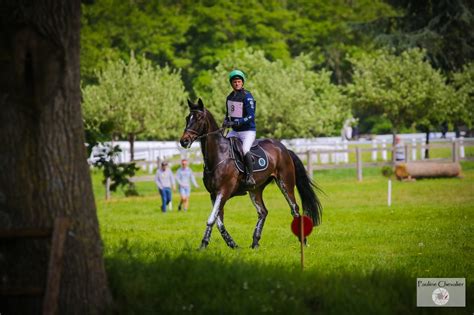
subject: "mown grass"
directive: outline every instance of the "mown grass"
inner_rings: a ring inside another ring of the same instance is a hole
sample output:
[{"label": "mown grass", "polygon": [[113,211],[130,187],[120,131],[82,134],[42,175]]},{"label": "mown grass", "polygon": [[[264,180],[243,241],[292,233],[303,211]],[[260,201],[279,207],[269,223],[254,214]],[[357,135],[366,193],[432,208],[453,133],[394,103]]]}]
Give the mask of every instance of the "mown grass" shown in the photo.
[{"label": "mown grass", "polygon": [[[114,312],[122,314],[261,314],[266,313],[289,314],[431,314],[472,313],[474,309],[473,280],[474,262],[474,163],[463,163],[464,178],[436,179],[393,183],[393,205],[389,208],[386,204],[387,180],[381,176],[379,168],[365,168],[363,182],[356,182],[355,170],[345,169],[318,171],[314,176],[325,193],[321,197],[324,207],[323,224],[315,229],[309,239],[309,246],[305,250],[305,270],[301,272],[299,243],[290,231],[291,218],[288,205],[274,183],[269,186],[263,195],[269,212],[259,250],[249,249],[256,220],[256,213],[248,197],[235,197],[226,205],[225,220],[227,229],[241,247],[237,250],[229,250],[215,228],[208,250],[197,251],[211,207],[208,195],[202,187],[192,193],[190,210],[186,213],[172,212],[162,214],[159,209],[160,200],[153,183],[136,183],[141,197],[126,198],[120,193],[114,193],[112,201],[104,201],[99,174],[93,176],[109,280],[116,303]],[[467,308],[416,308],[416,277],[465,277],[467,283]],[[178,196],[174,193],[174,208]]]}]

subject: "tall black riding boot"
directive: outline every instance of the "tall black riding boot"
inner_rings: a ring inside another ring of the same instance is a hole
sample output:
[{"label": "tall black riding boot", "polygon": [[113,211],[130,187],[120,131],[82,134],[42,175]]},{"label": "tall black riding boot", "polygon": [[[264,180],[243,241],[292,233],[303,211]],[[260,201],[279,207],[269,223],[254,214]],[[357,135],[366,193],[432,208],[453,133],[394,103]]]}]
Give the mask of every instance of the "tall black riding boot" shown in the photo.
[{"label": "tall black riding boot", "polygon": [[252,175],[253,173],[253,161],[252,156],[248,151],[245,155],[244,159],[245,161],[246,177],[245,182],[246,186],[251,187],[255,186],[257,184],[256,183]]}]

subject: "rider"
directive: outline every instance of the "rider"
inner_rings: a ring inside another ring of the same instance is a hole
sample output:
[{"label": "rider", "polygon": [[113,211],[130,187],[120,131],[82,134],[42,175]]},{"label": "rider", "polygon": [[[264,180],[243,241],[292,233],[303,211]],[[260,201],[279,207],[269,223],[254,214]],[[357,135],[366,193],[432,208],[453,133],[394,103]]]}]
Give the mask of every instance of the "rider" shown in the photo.
[{"label": "rider", "polygon": [[229,73],[229,80],[233,90],[227,97],[226,102],[226,116],[223,125],[225,127],[232,127],[232,130],[228,133],[227,137],[238,137],[242,142],[242,148],[244,156],[246,175],[245,184],[248,186],[255,186],[255,181],[252,175],[253,171],[253,164],[252,157],[249,151],[256,137],[256,129],[255,118],[256,102],[250,92],[245,90],[243,86],[246,78],[244,73],[240,70],[235,69]]}]

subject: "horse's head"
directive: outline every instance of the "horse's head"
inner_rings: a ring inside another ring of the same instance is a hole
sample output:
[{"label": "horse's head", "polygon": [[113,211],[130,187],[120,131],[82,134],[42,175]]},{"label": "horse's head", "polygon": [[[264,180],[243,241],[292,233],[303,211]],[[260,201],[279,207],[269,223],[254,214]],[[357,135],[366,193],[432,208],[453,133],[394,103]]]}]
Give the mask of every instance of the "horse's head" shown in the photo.
[{"label": "horse's head", "polygon": [[201,99],[199,99],[197,104],[193,104],[192,102],[188,100],[188,104],[190,111],[189,115],[186,118],[186,126],[180,141],[181,146],[185,148],[189,148],[194,141],[200,136],[207,132],[208,126],[206,119],[206,112],[203,103]]}]

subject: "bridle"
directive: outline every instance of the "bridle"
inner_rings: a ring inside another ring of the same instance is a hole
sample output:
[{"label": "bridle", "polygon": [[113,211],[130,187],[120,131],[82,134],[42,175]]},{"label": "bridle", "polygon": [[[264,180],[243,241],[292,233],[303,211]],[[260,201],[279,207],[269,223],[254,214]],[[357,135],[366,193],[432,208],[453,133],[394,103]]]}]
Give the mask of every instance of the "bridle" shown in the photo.
[{"label": "bridle", "polygon": [[[194,129],[189,128],[185,128],[184,131],[195,135],[196,137],[193,141],[193,142],[200,139],[205,138],[209,137],[208,136],[220,133],[223,136],[222,132],[226,129],[222,127],[221,127],[216,130],[200,135],[199,132]],[[204,157],[205,162],[204,165],[204,171],[207,173],[213,173],[218,166],[219,166],[227,160],[230,158],[226,158],[220,161],[210,170],[207,167],[206,158]],[[204,143],[205,147],[205,151],[207,151],[207,141]]]},{"label": "bridle", "polygon": [[[221,127],[216,130],[200,135],[201,134],[197,131],[193,129],[189,128],[185,128],[184,130],[185,132],[189,132],[195,135],[196,137],[197,138],[193,141],[201,139],[213,134],[220,133],[222,134],[222,131],[226,128]],[[196,110],[194,110],[190,112],[199,112]]]}]

